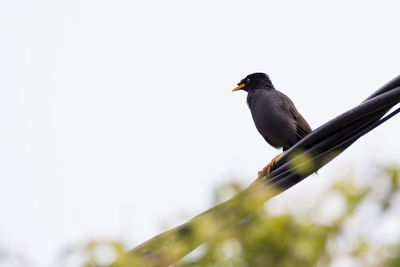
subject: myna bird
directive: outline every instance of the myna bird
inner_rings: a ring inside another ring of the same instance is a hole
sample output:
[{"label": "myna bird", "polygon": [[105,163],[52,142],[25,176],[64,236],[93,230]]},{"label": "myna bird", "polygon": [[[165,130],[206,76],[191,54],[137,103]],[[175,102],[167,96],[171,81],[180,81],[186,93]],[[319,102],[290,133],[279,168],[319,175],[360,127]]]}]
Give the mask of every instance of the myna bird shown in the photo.
[{"label": "myna bird", "polygon": [[247,91],[247,103],[250,109],[256,128],[266,141],[272,146],[276,148],[282,148],[283,152],[274,158],[259,174],[264,173],[267,169],[267,174],[270,173],[271,168],[276,160],[288,149],[312,131],[309,125],[296,108],[292,101],[286,95],[275,89],[267,74],[263,73],[253,73],[244,78],[233,91],[242,90]]}]

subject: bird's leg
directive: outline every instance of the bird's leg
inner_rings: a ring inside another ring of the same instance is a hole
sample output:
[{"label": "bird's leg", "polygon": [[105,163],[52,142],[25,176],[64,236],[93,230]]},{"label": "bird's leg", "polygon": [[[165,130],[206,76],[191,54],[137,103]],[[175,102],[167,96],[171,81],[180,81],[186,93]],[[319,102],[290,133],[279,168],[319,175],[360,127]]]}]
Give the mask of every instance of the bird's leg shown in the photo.
[{"label": "bird's leg", "polygon": [[265,166],[262,170],[258,172],[258,175],[260,175],[266,172],[268,175],[270,172],[272,167],[275,163],[275,161],[285,152],[282,152],[272,159],[270,163],[267,163],[269,164]]}]

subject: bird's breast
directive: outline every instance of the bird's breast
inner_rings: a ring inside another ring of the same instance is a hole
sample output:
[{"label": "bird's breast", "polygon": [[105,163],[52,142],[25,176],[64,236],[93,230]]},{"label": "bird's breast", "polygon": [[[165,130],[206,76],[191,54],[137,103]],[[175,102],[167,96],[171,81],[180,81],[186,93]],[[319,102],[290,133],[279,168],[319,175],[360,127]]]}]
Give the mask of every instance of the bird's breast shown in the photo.
[{"label": "bird's breast", "polygon": [[279,108],[279,99],[276,99],[267,92],[254,92],[248,99],[249,107],[256,127],[259,132],[269,144],[275,147],[289,147],[296,139],[296,127],[292,119],[288,115],[288,114]]}]

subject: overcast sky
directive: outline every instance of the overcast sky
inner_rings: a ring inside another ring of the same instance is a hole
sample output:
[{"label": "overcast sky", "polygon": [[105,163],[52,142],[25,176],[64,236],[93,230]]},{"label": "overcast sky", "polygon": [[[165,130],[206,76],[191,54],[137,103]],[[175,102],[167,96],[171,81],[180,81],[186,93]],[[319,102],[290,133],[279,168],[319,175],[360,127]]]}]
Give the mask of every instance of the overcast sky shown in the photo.
[{"label": "overcast sky", "polygon": [[[231,181],[249,184],[264,165],[279,152],[268,145],[256,131],[246,104],[244,92],[230,93],[236,84],[249,73],[262,71],[269,74],[275,86],[289,96],[313,128],[355,106],[379,87],[400,73],[399,1],[270,1],[164,1],[160,0],[110,1],[14,1],[0,1],[0,246],[24,253],[39,266],[47,266],[65,246],[93,239],[122,239],[132,247],[160,232],[165,224],[172,226],[184,221],[211,206],[213,193],[216,187]],[[389,162],[400,163],[399,143],[400,119],[395,117],[363,138],[307,182],[308,188],[315,188],[342,170]]]}]

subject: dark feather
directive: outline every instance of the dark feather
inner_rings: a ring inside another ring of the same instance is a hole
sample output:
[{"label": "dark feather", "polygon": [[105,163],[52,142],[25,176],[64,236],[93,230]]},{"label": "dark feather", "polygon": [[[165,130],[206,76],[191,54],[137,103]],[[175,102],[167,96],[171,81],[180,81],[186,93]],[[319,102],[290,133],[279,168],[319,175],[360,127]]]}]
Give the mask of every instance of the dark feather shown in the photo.
[{"label": "dark feather", "polygon": [[291,100],[285,95],[278,91],[282,101],[280,106],[283,111],[284,111],[293,119],[297,129],[296,134],[298,138],[297,142],[298,141],[305,137],[306,135],[312,131],[310,126],[309,125],[303,117],[297,110],[295,106]]}]

